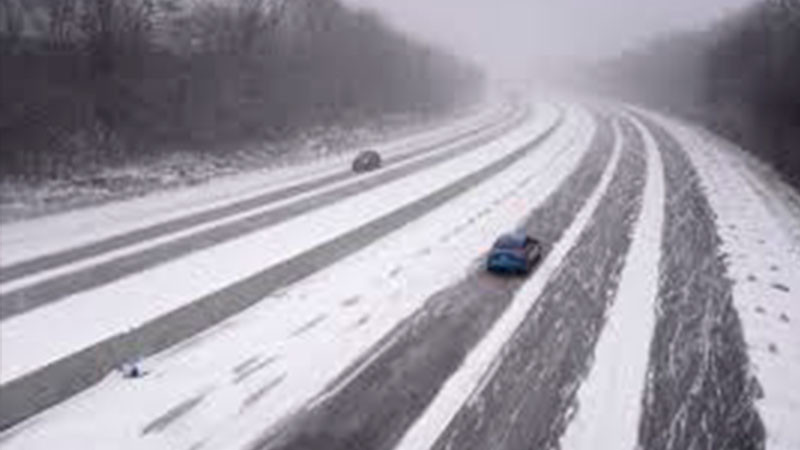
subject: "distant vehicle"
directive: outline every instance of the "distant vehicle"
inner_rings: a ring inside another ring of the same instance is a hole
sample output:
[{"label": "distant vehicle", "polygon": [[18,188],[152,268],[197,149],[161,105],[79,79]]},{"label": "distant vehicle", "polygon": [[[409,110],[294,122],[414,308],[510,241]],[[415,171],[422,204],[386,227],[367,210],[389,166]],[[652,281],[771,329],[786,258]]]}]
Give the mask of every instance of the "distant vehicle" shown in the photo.
[{"label": "distant vehicle", "polygon": [[381,167],[382,161],[380,154],[377,151],[369,150],[360,153],[354,160],[352,164],[352,170],[356,173],[361,173],[375,170]]},{"label": "distant vehicle", "polygon": [[540,242],[522,232],[515,232],[502,235],[496,240],[489,254],[487,261],[487,269],[492,273],[528,274],[533,268],[542,259],[542,246]]}]

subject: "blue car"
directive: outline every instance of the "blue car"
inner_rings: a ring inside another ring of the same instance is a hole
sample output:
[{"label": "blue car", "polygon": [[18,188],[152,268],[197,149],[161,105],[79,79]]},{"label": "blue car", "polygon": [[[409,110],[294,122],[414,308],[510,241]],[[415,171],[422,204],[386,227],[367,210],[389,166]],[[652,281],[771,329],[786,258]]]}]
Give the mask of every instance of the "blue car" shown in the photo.
[{"label": "blue car", "polygon": [[487,269],[491,272],[495,273],[514,274],[528,274],[532,269],[540,260],[542,256],[542,247],[541,243],[522,232],[515,232],[502,235],[494,244],[489,254],[487,262]]}]

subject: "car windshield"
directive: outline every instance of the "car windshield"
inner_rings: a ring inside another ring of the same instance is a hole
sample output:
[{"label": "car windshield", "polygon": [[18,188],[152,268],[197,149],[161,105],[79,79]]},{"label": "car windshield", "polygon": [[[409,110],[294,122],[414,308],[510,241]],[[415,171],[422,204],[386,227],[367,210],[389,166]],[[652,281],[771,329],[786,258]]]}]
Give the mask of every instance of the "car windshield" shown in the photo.
[{"label": "car windshield", "polygon": [[524,247],[525,237],[522,235],[506,235],[499,238],[495,243],[494,247],[498,249],[518,249]]}]

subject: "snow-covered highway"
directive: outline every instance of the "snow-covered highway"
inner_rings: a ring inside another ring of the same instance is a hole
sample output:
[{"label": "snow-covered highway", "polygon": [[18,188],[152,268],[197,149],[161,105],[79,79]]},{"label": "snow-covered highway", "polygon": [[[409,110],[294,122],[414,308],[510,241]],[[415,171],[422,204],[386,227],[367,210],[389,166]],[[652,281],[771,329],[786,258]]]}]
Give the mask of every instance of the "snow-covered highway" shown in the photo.
[{"label": "snow-covered highway", "polygon": [[[3,226],[0,250],[0,430],[0,448],[227,449],[571,449],[800,448],[800,384],[800,214],[795,194],[730,145],[667,117],[618,105],[522,101],[496,106],[446,127],[384,145],[387,167],[369,175],[351,176],[347,158],[335,158],[277,173],[248,175],[188,190]],[[546,243],[545,259],[529,278],[499,278],[485,273],[481,259],[497,234],[519,227]],[[137,361],[147,376],[128,380],[113,369],[128,361]]]}]

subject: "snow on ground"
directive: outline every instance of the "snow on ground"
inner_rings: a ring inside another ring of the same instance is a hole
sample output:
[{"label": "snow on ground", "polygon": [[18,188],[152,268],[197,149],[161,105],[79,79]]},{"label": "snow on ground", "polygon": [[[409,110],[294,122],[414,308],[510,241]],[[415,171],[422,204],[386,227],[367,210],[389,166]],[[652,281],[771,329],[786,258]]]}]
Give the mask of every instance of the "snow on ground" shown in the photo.
[{"label": "snow on ground", "polygon": [[614,171],[619,161],[622,147],[619,128],[615,123],[615,146],[613,155],[597,188],[591,195],[563,236],[537,270],[535,275],[519,289],[511,304],[483,338],[467,356],[459,369],[451,375],[433,400],[405,434],[396,448],[398,450],[422,450],[431,448],[458,412],[474,393],[479,392],[482,383],[490,380],[498,362],[502,349],[525,319],[529,311],[539,297],[547,282],[559,267],[563,259],[577,241],[582,231],[587,225],[612,179]]},{"label": "snow on ground", "polygon": [[638,121],[631,119],[644,137],[648,160],[647,177],[642,208],[634,233],[632,243],[624,265],[617,294],[607,313],[607,318],[595,349],[593,364],[587,377],[581,384],[577,394],[578,408],[561,439],[560,447],[568,450],[595,449],[635,449],[649,357],[649,349],[655,325],[655,306],[658,293],[659,273],[665,195],[664,174],[661,159],[652,136]]},{"label": "snow on ground", "polygon": [[414,201],[517,150],[519,144],[542,132],[556,120],[556,112],[551,109],[505,136],[481,148],[435,166],[325,207],[203,251],[197,252],[89,291],[82,292],[6,320],[0,328],[0,383],[5,383],[113,336],[130,330],[206,295],[304,252]]},{"label": "snow on ground", "polygon": [[[212,182],[184,189],[163,191],[140,198],[107,204],[19,222],[3,224],[0,236],[0,264],[6,266],[46,254],[67,249],[163,222],[168,220],[203,211],[305,182],[338,172],[350,166],[351,154],[344,154],[321,159],[301,166],[260,170],[249,173],[218,179]],[[500,121],[503,117],[508,117],[511,111],[509,105],[494,105],[477,115],[463,119],[449,126],[428,131],[373,147],[387,156],[404,154],[461,133]]]},{"label": "snow on ground", "polygon": [[756,403],[767,432],[767,448],[771,450],[787,450],[800,448],[800,364],[800,227],[800,218],[795,205],[787,204],[785,199],[798,196],[776,179],[766,180],[762,178],[765,171],[753,169],[751,159],[734,146],[704,132],[662,117],[662,122],[674,133],[698,169],[704,189],[717,216],[716,221],[727,257],[728,275],[734,280],[733,297],[742,324],[753,373],[760,383],[764,395]]},{"label": "snow on ground", "polygon": [[[86,446],[87,441],[97,448],[162,448],[166,449],[187,448],[203,442],[205,448],[238,448],[260,435],[266,428],[316,397],[343,371],[403,319],[421,307],[427,297],[466,274],[499,233],[515,226],[530,210],[545,199],[574,168],[589,145],[595,124],[587,114],[570,110],[565,125],[539,149],[498,176],[335,265],[275,295],[213,329],[142,364],[150,375],[138,380],[124,380],[113,374],[96,387],[40,415],[7,436],[5,444],[10,448],[51,448],[54,441],[67,448]],[[530,125],[525,133],[516,133],[498,145],[489,146],[496,154],[530,140]]]}]

